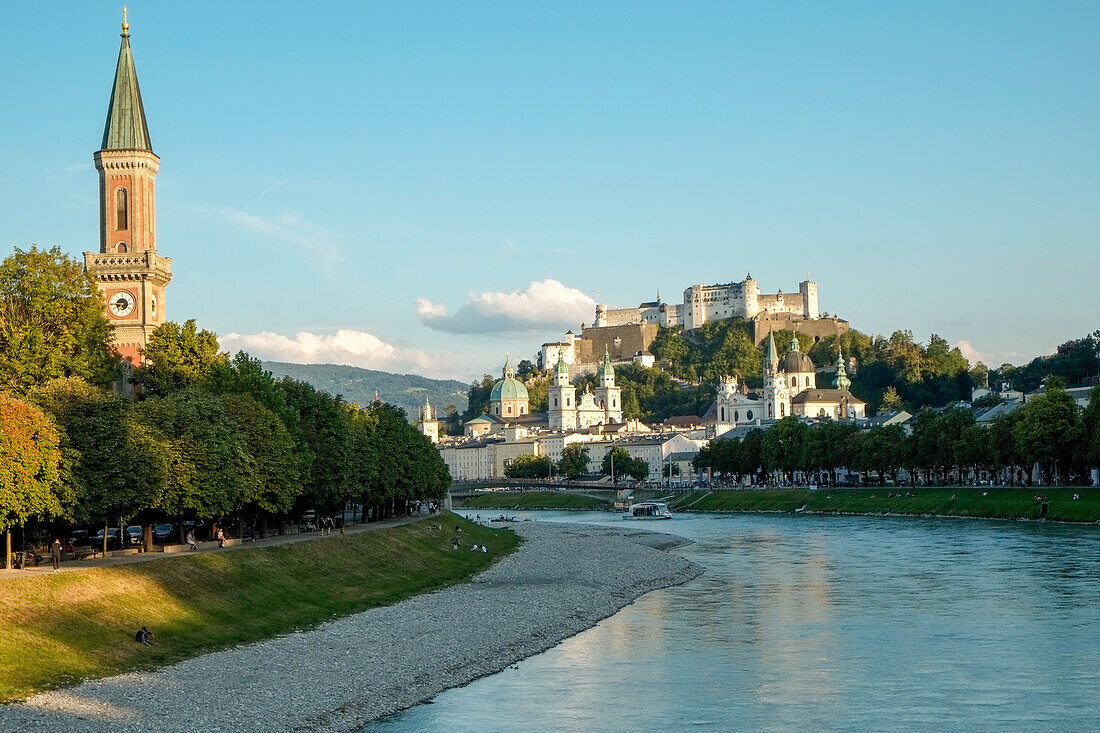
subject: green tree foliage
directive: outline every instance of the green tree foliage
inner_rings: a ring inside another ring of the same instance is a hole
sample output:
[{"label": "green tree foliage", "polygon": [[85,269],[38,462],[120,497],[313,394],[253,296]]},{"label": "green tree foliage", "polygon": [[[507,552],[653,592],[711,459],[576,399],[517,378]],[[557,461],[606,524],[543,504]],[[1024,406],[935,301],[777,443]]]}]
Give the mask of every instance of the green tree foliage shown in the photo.
[{"label": "green tree foliage", "polygon": [[531,455],[519,455],[505,469],[505,476],[512,478],[547,478],[551,471],[551,461],[548,457]]},{"label": "green tree foliage", "polygon": [[[286,396],[288,403],[299,413],[302,438],[314,457],[303,480],[303,494],[299,499],[307,505],[321,507],[328,510],[339,506],[358,493],[354,478],[351,427],[346,417],[346,403],[339,397],[320,392],[306,383],[285,379],[279,383]],[[379,454],[379,469],[390,486],[396,483],[396,456],[389,454]]]},{"label": "green tree foliage", "polygon": [[296,442],[279,416],[251,395],[243,394],[224,394],[221,399],[229,419],[243,435],[250,460],[252,479],[245,484],[253,490],[248,494],[242,494],[238,500],[240,506],[249,506],[267,513],[280,514],[290,511],[295,498],[302,492],[302,478],[305,471],[303,452],[298,450]]},{"label": "green tree foliage", "polygon": [[559,473],[569,479],[576,479],[588,473],[590,460],[588,447],[574,443],[563,448],[561,459],[558,465]]},{"label": "green tree foliage", "polygon": [[60,436],[54,423],[40,410],[32,404],[0,393],[0,532],[7,532],[15,527],[24,526],[29,519],[62,514],[62,497]]},{"label": "green tree foliage", "polygon": [[1028,393],[1039,388],[1047,378],[1051,376],[1061,378],[1067,386],[1080,384],[1090,377],[1096,376],[1100,367],[1100,329],[1082,338],[1069,341],[1059,346],[1054,354],[1037,357],[1027,364],[1017,367],[1006,363],[990,374],[989,378],[992,383],[1004,380],[1012,382],[1014,388]]},{"label": "green tree foliage", "polygon": [[1084,458],[1088,466],[1100,466],[1100,385],[1091,389],[1089,402],[1083,414],[1081,422]]},{"label": "green tree foliage", "polygon": [[25,394],[36,386],[57,378],[78,377],[98,386],[107,387],[119,374],[118,360],[110,345],[111,328],[105,315],[103,301],[93,279],[84,270],[82,264],[64,254],[56,246],[46,251],[33,247],[27,251],[17,249],[0,264],[0,385],[17,394]]},{"label": "green tree foliage", "polygon": [[181,326],[173,322],[163,324],[155,329],[142,353],[145,362],[135,369],[131,381],[142,386],[145,395],[162,397],[199,383],[208,377],[215,368],[226,363],[228,357],[220,352],[216,334],[205,330],[199,330],[193,318]]},{"label": "green tree foliage", "polygon": [[127,522],[140,512],[159,505],[168,477],[169,448],[136,418],[133,405],[118,395],[95,387],[76,377],[53,381],[35,390],[31,396],[62,428],[62,444],[67,482],[75,492],[74,519],[81,522],[95,521],[102,525]]},{"label": "green tree foliage", "polygon": [[170,468],[160,507],[168,516],[196,515],[202,517],[226,516],[243,505],[248,498],[259,496],[262,491],[256,460],[248,450],[248,435],[231,418],[224,400],[194,386],[159,399],[147,399],[137,406],[138,417],[155,434],[165,441],[168,447]]},{"label": "green tree foliage", "polygon": [[1039,463],[1045,476],[1052,476],[1056,463],[1060,465],[1063,474],[1080,456],[1079,449],[1082,444],[1081,419],[1077,405],[1057,378],[1048,379],[1043,393],[1029,400],[1021,410],[1022,417],[1014,429],[1018,452],[1027,463]]},{"label": "green tree foliage", "polygon": [[648,463],[641,459],[634,459],[623,446],[614,446],[604,457],[601,468],[602,475],[611,476],[616,484],[620,482],[624,476],[628,476],[636,480],[643,480],[648,477],[649,471]]},{"label": "green tree foliage", "polygon": [[468,393],[468,404],[467,409],[463,416],[463,422],[471,420],[481,415],[488,414],[489,410],[489,399],[493,388],[497,380],[489,374],[485,374],[480,381],[475,381],[471,383]]}]

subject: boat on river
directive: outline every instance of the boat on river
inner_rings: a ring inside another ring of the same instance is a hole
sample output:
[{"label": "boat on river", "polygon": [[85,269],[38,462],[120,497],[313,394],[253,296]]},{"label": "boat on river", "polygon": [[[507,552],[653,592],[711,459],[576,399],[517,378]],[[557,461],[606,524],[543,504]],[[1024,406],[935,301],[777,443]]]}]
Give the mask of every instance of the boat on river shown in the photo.
[{"label": "boat on river", "polygon": [[665,502],[640,502],[627,507],[623,515],[623,520],[654,520],[671,519],[673,515]]}]

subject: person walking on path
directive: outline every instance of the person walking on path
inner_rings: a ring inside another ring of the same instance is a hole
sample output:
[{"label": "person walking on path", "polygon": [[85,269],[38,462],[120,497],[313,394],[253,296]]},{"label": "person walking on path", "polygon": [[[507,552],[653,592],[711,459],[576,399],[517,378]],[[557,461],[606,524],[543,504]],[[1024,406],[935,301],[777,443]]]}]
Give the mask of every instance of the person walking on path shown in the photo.
[{"label": "person walking on path", "polygon": [[62,547],[59,538],[55,538],[54,542],[50,545],[50,554],[53,566],[54,572],[59,572],[62,558]]},{"label": "person walking on path", "polygon": [[186,542],[190,547],[193,552],[198,550],[194,529],[192,527],[188,532],[186,536]]}]

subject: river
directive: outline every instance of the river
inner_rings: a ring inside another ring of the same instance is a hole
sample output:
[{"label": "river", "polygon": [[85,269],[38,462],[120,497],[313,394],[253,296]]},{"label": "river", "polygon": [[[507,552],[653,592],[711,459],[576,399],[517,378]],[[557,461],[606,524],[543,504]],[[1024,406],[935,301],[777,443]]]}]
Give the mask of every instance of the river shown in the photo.
[{"label": "river", "polygon": [[[372,733],[420,731],[792,731],[1100,730],[1100,528],[1017,522],[914,518],[771,515],[681,515],[670,521],[638,524],[692,538],[696,543],[677,551],[706,568],[706,574],[684,585],[650,593],[603,622],[541,654],[366,729]],[[614,514],[566,512],[508,512],[538,521],[624,523]]]}]

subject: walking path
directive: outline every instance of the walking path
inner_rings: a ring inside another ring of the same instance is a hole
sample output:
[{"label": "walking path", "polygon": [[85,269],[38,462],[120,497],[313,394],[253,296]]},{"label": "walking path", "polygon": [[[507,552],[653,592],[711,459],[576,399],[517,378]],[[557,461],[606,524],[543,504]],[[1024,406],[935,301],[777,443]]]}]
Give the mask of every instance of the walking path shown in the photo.
[{"label": "walking path", "polygon": [[[75,572],[92,568],[114,566],[181,557],[196,554],[182,546],[176,546],[182,548],[168,553],[156,551],[135,554],[62,561],[61,572]],[[282,545],[305,541],[318,540],[323,537],[320,531],[270,536],[266,538],[247,541],[233,540],[226,548],[219,548],[216,540],[199,542],[197,553],[222,552],[244,549]],[[362,524],[349,524],[344,529],[345,533],[352,534],[403,525],[420,519],[419,514],[412,517],[403,517]],[[53,573],[52,564],[47,556],[39,566],[7,570],[0,568],[0,581],[11,578],[48,575]],[[332,530],[333,535],[341,534],[340,530]],[[0,546],[0,557],[4,550]]]}]

